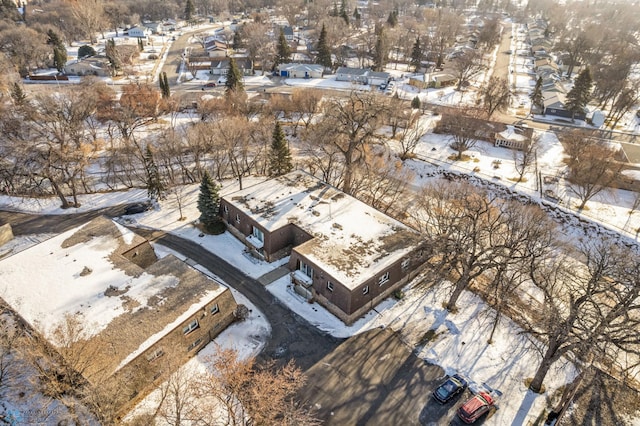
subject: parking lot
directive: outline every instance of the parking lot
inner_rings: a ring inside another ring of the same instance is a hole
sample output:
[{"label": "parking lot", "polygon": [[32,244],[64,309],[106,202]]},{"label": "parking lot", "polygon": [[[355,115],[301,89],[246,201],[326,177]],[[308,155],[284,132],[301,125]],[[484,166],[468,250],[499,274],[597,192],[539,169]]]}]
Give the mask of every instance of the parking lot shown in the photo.
[{"label": "parking lot", "polygon": [[[308,383],[301,395],[301,399],[318,410],[316,415],[327,425],[463,425],[456,415],[456,408],[472,396],[468,390],[444,406],[431,397],[433,390],[443,381],[444,371],[438,366],[429,364],[415,356],[412,351],[393,330],[377,328],[352,337],[307,370]],[[474,424],[490,424],[486,416]]]}]

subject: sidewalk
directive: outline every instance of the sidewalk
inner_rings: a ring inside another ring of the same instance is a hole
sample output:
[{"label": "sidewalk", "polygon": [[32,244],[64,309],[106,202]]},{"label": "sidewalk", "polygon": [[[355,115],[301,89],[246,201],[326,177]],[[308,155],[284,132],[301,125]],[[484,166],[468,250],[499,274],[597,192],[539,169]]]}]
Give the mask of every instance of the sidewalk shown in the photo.
[{"label": "sidewalk", "polygon": [[287,266],[283,265],[257,278],[258,282],[265,286],[287,275],[291,272]]}]

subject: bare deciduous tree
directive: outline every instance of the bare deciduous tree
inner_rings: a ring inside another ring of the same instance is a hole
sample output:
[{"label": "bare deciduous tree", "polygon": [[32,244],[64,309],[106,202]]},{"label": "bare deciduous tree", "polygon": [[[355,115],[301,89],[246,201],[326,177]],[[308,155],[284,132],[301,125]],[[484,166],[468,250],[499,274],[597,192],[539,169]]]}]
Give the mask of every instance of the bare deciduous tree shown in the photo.
[{"label": "bare deciduous tree", "polygon": [[531,168],[535,162],[539,138],[534,135],[525,145],[521,150],[513,150],[514,162],[514,167],[518,175],[517,182],[522,182],[524,176]]},{"label": "bare deciduous tree", "polygon": [[451,61],[452,71],[458,80],[456,90],[461,90],[462,86],[467,84],[470,78],[481,71],[484,67],[482,61],[483,57],[482,52],[475,50],[466,50],[462,54]]},{"label": "bare deciduous tree", "polygon": [[640,270],[633,254],[630,250],[606,240],[591,240],[583,246],[578,254],[573,254],[574,259],[559,255],[554,262],[538,265],[529,271],[531,279],[544,295],[543,311],[533,320],[529,320],[528,330],[540,350],[541,361],[530,385],[532,391],[539,392],[546,376],[554,362],[570,353],[587,362],[592,360],[612,365],[617,357],[617,350],[638,355],[638,345],[640,341]]},{"label": "bare deciduous tree", "polygon": [[239,359],[236,351],[219,349],[209,360],[214,372],[198,379],[198,387],[202,396],[212,397],[217,401],[217,406],[203,407],[205,411],[201,417],[217,419],[224,424],[235,425],[263,424],[302,425],[314,426],[319,424],[310,411],[301,406],[295,399],[296,392],[305,384],[305,378],[300,369],[290,362],[277,370],[273,365],[257,366],[253,357],[246,360]]},{"label": "bare deciduous tree", "polygon": [[326,142],[335,146],[342,155],[344,163],[343,191],[350,194],[356,165],[360,164],[364,159],[364,151],[367,146],[378,141],[377,133],[386,107],[376,97],[366,94],[352,92],[346,100],[336,99],[328,101],[325,105],[325,113],[321,123],[313,129],[326,136]]},{"label": "bare deciduous tree", "polygon": [[497,111],[504,110],[509,104],[511,94],[508,83],[506,79],[493,76],[480,90],[480,95],[482,98],[482,103],[488,119]]},{"label": "bare deciduous tree", "polygon": [[617,153],[614,149],[600,141],[590,138],[588,134],[578,131],[565,132],[561,137],[567,156],[565,160],[569,168],[568,189],[580,199],[578,210],[582,210],[588,201],[614,183],[620,176],[625,167],[624,163],[615,159]]}]

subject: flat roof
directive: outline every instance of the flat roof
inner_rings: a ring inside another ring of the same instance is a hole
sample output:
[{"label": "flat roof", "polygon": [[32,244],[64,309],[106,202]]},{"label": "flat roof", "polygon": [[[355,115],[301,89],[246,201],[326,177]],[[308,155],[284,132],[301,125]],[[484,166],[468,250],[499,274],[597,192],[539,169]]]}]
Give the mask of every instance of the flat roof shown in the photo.
[{"label": "flat roof", "polygon": [[227,195],[223,199],[240,209],[266,230],[272,232],[292,223],[316,237],[294,249],[346,286],[353,289],[409,253],[420,243],[421,238],[418,232],[347,194],[305,172],[295,171],[286,175],[275,178]]},{"label": "flat roof", "polygon": [[228,289],[171,255],[161,258],[144,269],[121,255],[147,241],[110,219],[101,217],[0,261],[0,274],[2,281],[0,296],[30,324],[44,333],[45,337],[55,345],[54,327],[62,323],[67,315],[77,316],[84,324],[84,337],[97,347],[96,361],[85,378],[92,381],[91,374],[102,370],[110,374],[161,338],[205,304]]}]

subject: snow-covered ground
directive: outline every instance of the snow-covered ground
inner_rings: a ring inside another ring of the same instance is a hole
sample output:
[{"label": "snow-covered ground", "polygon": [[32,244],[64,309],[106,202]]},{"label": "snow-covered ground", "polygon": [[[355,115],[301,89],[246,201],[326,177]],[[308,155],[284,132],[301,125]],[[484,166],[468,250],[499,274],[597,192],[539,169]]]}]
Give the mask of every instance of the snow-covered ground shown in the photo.
[{"label": "snow-covered ground", "polygon": [[[346,337],[380,325],[389,326],[399,331],[408,342],[417,343],[425,331],[433,328],[437,330],[437,338],[424,347],[419,356],[444,367],[448,372],[457,371],[467,375],[478,384],[484,382],[510,396],[501,401],[500,410],[486,423],[499,425],[514,421],[518,424],[534,419],[544,407],[549,393],[538,396],[527,391],[523,379],[531,376],[536,365],[538,355],[517,335],[518,327],[506,319],[501,322],[493,345],[486,344],[489,318],[485,304],[471,293],[465,293],[461,300],[459,313],[446,315],[440,306],[445,297],[442,288],[435,288],[427,292],[407,287],[405,299],[398,301],[389,298],[349,328],[317,304],[310,304],[294,293],[285,277],[271,284],[266,288],[315,326],[336,336]],[[121,219],[146,227],[161,229],[198,242],[205,249],[215,253],[253,277],[258,277],[274,269],[287,259],[273,265],[258,261],[245,253],[244,246],[230,234],[200,237],[200,232],[191,224],[199,215],[196,205],[199,185],[190,185],[183,189],[183,215],[188,219],[181,222],[175,198],[170,195],[156,209]],[[427,183],[436,167],[478,175],[533,196],[537,194],[531,181],[516,184],[508,180],[516,175],[513,165],[512,151],[481,142],[469,153],[473,156],[471,162],[452,162],[448,157],[453,153],[448,147],[448,136],[429,133],[423,139],[417,150],[420,157],[428,157],[428,162],[412,160],[407,163],[416,173],[415,187]],[[598,197],[590,205],[589,214],[612,227],[634,229],[640,226],[640,214],[634,214],[629,221],[628,213],[634,194],[618,190]],[[147,192],[140,190],[125,192],[81,196],[82,207],[69,211],[86,210],[102,206],[144,200]],[[56,199],[38,200],[12,198],[0,196],[0,208],[9,208],[42,213],[62,213]],[[560,168],[562,148],[553,134],[544,133],[541,140],[543,154],[539,157],[539,166],[552,176]],[[570,365],[559,364],[546,383],[550,392],[567,382],[576,374]],[[256,342],[252,333],[247,337],[233,337],[228,340],[241,345],[241,351],[254,355],[263,343]],[[19,237],[11,246],[17,251],[38,240],[32,238],[21,242]],[[238,189],[234,182],[224,182],[222,193],[229,193]],[[245,187],[263,180],[256,178],[244,182]],[[153,408],[153,395],[143,406]],[[565,228],[564,232],[577,235],[580,231]],[[189,362],[202,365],[202,358],[198,357]],[[498,168],[493,168],[496,160],[502,161]],[[263,324],[262,329],[267,330],[269,324]],[[477,166],[480,172],[472,172]],[[427,116],[424,120],[434,120]]]}]

